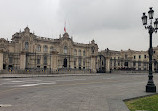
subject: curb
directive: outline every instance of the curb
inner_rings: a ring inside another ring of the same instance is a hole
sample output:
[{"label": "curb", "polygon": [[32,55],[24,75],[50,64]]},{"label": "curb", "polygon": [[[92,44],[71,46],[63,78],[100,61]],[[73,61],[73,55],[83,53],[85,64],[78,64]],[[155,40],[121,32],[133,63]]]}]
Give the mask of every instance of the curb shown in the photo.
[{"label": "curb", "polygon": [[100,76],[103,74],[85,74],[87,75],[79,74],[75,74],[77,75],[71,74],[67,74],[53,75],[18,75],[12,76],[14,75],[10,76],[9,75],[7,76],[4,75],[6,74],[2,75],[1,74],[0,78],[29,78],[42,77],[60,77],[73,76]]},{"label": "curb", "polygon": [[137,99],[145,97],[153,96],[154,95],[158,95],[157,91],[156,93],[151,93],[147,95],[137,97],[126,99],[123,100],[124,102]]}]

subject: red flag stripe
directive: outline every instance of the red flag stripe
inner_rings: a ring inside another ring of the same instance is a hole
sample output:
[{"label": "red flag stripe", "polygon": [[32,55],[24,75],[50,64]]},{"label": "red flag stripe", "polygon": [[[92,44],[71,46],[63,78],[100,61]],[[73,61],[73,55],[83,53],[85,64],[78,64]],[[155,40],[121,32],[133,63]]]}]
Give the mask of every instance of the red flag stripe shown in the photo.
[{"label": "red flag stripe", "polygon": [[66,28],[64,26],[64,30],[66,33]]}]

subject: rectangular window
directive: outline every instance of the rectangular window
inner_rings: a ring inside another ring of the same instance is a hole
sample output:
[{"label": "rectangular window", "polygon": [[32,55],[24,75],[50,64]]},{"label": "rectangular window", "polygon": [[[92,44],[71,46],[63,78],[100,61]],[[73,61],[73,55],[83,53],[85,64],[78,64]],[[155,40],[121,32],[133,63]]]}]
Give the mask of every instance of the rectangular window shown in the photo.
[{"label": "rectangular window", "polygon": [[83,56],[85,56],[86,55],[84,50],[83,52]]},{"label": "rectangular window", "polygon": [[77,50],[75,48],[74,53],[74,55],[77,55]]},{"label": "rectangular window", "polygon": [[76,68],[76,59],[74,59],[74,68]]},{"label": "rectangular window", "polygon": [[83,67],[85,67],[85,60],[83,60]]},{"label": "rectangular window", "polygon": [[81,66],[81,59],[78,59],[78,63],[80,69]]},{"label": "rectangular window", "polygon": [[83,69],[85,69],[85,60],[83,60]]},{"label": "rectangular window", "polygon": [[139,55],[139,59],[141,59],[141,55]]},{"label": "rectangular window", "polygon": [[114,61],[114,66],[116,66],[116,61]]},{"label": "rectangular window", "polygon": [[45,48],[43,49],[45,53],[46,52],[48,51],[48,47],[46,45],[42,48]]},{"label": "rectangular window", "polygon": [[25,42],[25,49],[28,50],[29,48],[29,43],[27,42]]},{"label": "rectangular window", "polygon": [[141,62],[138,62],[138,66],[141,66]]},{"label": "rectangular window", "polygon": [[37,64],[40,64],[40,59],[37,59]]},{"label": "rectangular window", "polygon": [[47,58],[48,57],[44,56],[44,65],[47,65]]},{"label": "rectangular window", "polygon": [[13,62],[13,57],[9,57],[9,63],[12,64]]},{"label": "rectangular window", "polygon": [[135,67],[136,66],[136,62],[133,62],[133,66]]},{"label": "rectangular window", "polygon": [[79,56],[81,56],[81,50],[79,50]]}]

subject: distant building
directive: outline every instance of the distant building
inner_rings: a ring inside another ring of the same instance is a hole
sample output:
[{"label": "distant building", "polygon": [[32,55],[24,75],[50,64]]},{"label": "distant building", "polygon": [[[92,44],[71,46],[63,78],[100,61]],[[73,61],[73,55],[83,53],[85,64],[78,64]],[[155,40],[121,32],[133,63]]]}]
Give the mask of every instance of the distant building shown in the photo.
[{"label": "distant building", "polygon": [[[106,69],[107,67],[106,71],[114,70],[131,71],[148,71],[149,67],[148,62],[149,60],[148,51],[138,51],[132,50],[128,49],[130,50],[126,50],[122,51],[124,50],[119,51],[109,50],[108,48],[104,50],[98,53],[102,55],[106,58]],[[154,53],[153,56],[153,63],[152,67],[154,72],[157,72],[158,70],[158,63],[157,65],[158,57],[158,47],[154,47],[153,50],[154,50],[153,53]]]}]

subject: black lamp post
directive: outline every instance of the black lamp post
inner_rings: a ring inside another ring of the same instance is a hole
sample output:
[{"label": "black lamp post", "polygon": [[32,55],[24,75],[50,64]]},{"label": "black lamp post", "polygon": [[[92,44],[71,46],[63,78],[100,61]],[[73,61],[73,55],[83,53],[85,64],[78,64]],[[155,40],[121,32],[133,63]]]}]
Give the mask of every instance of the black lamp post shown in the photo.
[{"label": "black lamp post", "polygon": [[151,24],[147,25],[147,17],[144,12],[142,18],[143,25],[145,25],[145,29],[148,29],[148,32],[150,36],[149,47],[148,53],[149,55],[149,73],[148,78],[149,76],[148,82],[146,86],[146,92],[156,92],[156,87],[153,80],[152,67],[152,57],[153,53],[152,42],[152,35],[154,31],[156,34],[158,27],[158,19],[156,19],[154,23],[154,28],[152,25],[152,21],[154,13],[154,12],[151,7],[149,11],[148,11],[150,23]]}]

